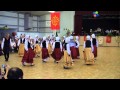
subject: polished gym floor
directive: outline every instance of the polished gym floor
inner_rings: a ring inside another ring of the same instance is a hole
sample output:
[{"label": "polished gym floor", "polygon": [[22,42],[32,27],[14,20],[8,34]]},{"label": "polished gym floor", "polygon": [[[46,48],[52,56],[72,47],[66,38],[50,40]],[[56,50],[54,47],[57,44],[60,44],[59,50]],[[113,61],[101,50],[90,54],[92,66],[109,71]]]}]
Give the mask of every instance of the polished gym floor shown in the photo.
[{"label": "polished gym floor", "polygon": [[5,62],[4,57],[2,56],[0,56],[0,65],[4,64],[8,64],[11,67],[18,67],[22,69],[24,73],[24,79],[120,79],[120,47],[99,47],[98,50],[98,55],[97,60],[96,60],[94,65],[85,65],[83,58],[83,52],[82,54],[83,46],[80,46],[80,59],[76,60],[73,67],[70,69],[63,69],[63,63],[64,65],[63,58],[61,60],[58,64],[54,63],[53,57],[52,59],[51,57],[47,63],[43,63],[41,59],[41,57],[35,58],[34,59],[35,66],[22,66],[21,62],[22,58],[17,55],[17,53],[12,53],[10,54],[10,58],[8,62]]}]

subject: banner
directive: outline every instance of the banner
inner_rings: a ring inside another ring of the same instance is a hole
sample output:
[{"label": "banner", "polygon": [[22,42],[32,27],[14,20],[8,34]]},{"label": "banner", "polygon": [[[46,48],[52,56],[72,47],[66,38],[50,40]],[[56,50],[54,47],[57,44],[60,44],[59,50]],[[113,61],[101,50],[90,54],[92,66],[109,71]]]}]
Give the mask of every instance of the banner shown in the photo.
[{"label": "banner", "polygon": [[103,37],[98,37],[98,41],[99,45],[103,44]]},{"label": "banner", "polygon": [[106,36],[106,43],[111,43],[111,36]]},{"label": "banner", "polygon": [[58,12],[54,12],[56,13],[51,13],[51,29],[54,30],[59,30],[60,28],[60,13]]}]

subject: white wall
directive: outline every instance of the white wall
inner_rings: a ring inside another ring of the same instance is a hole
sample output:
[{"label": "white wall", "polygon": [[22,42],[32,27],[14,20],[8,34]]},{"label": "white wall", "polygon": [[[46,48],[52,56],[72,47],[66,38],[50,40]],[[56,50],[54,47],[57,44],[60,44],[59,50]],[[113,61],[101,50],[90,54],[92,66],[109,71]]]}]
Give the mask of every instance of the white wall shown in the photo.
[{"label": "white wall", "polygon": [[[17,27],[18,23],[18,18],[14,18],[6,17],[2,18],[2,16],[0,18],[0,23],[3,24],[3,23],[6,24],[16,25],[17,26],[12,26],[10,27],[14,27],[18,28],[19,33],[18,31],[17,33],[19,37],[21,33],[22,34],[25,33],[27,35],[28,34],[32,36],[33,38],[35,35],[39,35],[41,37],[51,35],[53,34],[53,32],[50,28],[50,21],[49,23],[50,19],[50,14],[43,15],[38,17],[34,16],[33,15],[33,20],[39,20],[40,22],[38,23],[38,27],[42,27],[40,29],[39,28],[37,33],[37,28],[32,29],[28,31],[25,31],[24,28],[24,14],[19,14],[19,22],[19,26],[20,24],[19,28]],[[71,30],[72,32],[74,29],[74,17],[75,11],[61,11],[60,14],[61,14],[60,17],[60,33],[57,34],[60,36],[62,36],[66,34],[66,31],[64,31],[64,28],[67,28]],[[9,12],[5,11],[0,11],[0,15],[7,15],[10,16],[14,17],[18,17],[18,14],[16,13]],[[37,21],[33,21],[33,27],[37,27]],[[46,23],[48,22],[49,24]],[[46,27],[48,28],[45,28]]]},{"label": "white wall", "polygon": [[[71,30],[72,32],[74,29],[74,19],[75,11],[61,11],[60,14],[60,33],[57,34],[60,36],[62,36],[66,34],[66,31],[64,31],[64,28],[67,28]],[[40,17],[40,20],[50,20],[50,14],[46,14],[48,15],[44,15]],[[45,27],[47,25],[45,23],[47,22],[41,22],[40,25],[41,26]],[[48,34],[52,34],[55,32],[50,32],[52,33],[43,33],[46,37]],[[42,30],[45,31],[45,28],[42,28],[41,32]],[[50,27],[49,30],[51,30]],[[48,30],[47,29],[47,31],[48,31]]]},{"label": "white wall", "polygon": [[75,11],[62,11],[61,14],[60,27],[60,35],[62,35],[62,36],[66,34],[66,31],[64,31],[64,28],[67,28],[71,30],[69,31],[74,31],[74,19]]}]

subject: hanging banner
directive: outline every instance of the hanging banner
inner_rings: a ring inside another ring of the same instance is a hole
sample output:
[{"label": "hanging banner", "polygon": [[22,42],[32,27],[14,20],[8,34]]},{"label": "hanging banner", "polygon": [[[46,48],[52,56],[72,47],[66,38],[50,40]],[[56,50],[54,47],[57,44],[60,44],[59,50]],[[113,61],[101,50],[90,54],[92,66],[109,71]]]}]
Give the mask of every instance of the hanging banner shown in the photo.
[{"label": "hanging banner", "polygon": [[111,36],[106,36],[106,43],[111,43]]},{"label": "hanging banner", "polygon": [[99,45],[102,45],[103,43],[103,37],[98,37],[98,41]]},{"label": "hanging banner", "polygon": [[60,13],[58,12],[54,12],[56,13],[51,13],[51,29],[54,30],[60,30]]}]

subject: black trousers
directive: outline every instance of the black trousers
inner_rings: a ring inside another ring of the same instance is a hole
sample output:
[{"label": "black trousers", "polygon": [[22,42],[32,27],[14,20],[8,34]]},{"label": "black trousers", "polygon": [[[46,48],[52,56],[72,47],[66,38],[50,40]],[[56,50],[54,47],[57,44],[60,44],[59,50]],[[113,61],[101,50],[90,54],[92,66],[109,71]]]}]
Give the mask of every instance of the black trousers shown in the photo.
[{"label": "black trousers", "polygon": [[8,48],[5,48],[3,49],[5,60],[8,61],[9,57],[10,48],[6,47]]}]

